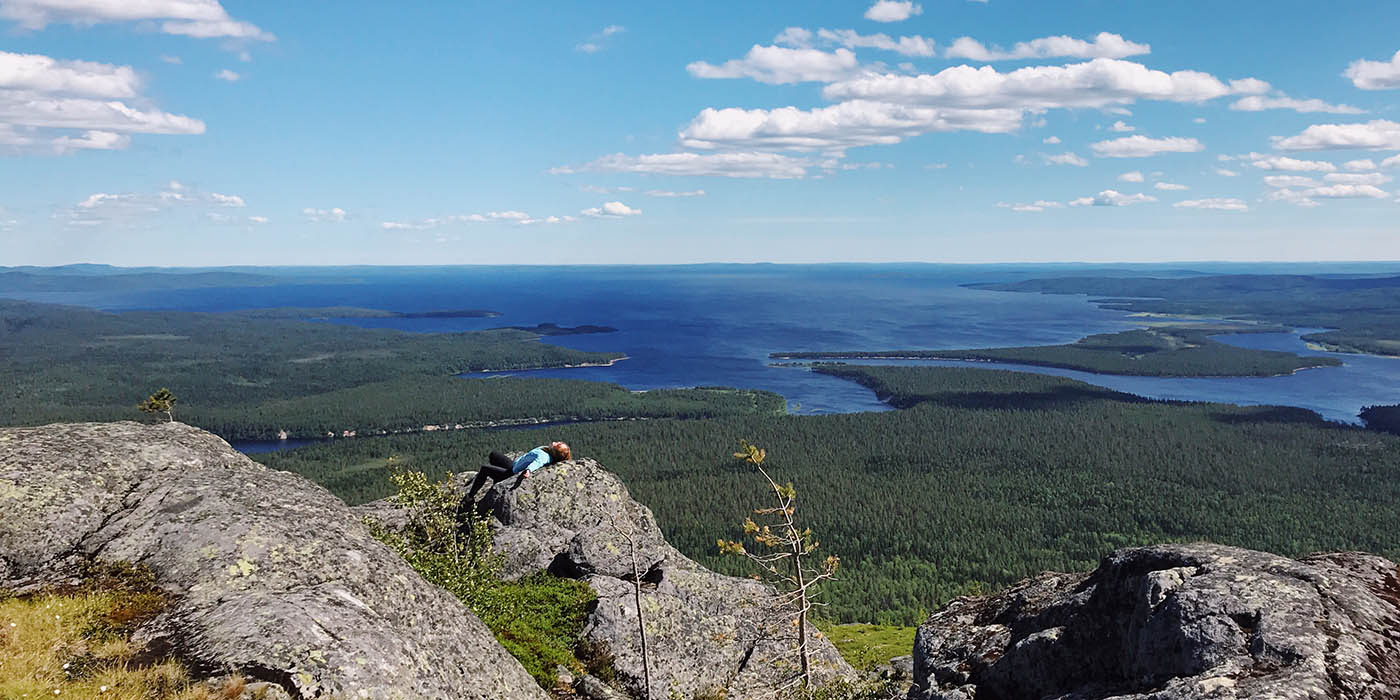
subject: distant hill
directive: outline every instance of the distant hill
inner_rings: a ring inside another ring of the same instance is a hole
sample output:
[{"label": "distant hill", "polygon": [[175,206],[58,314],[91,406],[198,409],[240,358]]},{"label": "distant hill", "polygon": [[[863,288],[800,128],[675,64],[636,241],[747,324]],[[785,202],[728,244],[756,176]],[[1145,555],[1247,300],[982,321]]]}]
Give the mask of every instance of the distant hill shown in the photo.
[{"label": "distant hill", "polygon": [[10,269],[0,273],[0,294],[10,292],[88,292],[229,287],[271,286],[280,282],[278,278],[268,275],[221,271],[182,273],[163,272],[107,273],[99,269],[107,266],[82,265],[63,268],[44,268],[44,273]]}]

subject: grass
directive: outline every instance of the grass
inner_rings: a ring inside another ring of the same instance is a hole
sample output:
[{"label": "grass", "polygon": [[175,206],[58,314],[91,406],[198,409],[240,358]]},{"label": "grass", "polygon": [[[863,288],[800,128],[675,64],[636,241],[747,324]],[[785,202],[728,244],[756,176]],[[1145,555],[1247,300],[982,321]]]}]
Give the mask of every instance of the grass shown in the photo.
[{"label": "grass", "polygon": [[589,605],[597,598],[591,588],[582,581],[561,578],[543,572],[512,582],[501,582],[487,597],[489,602],[482,601],[473,607],[500,642],[545,689],[555,685],[555,668],[561,665],[577,674],[589,670],[587,661],[579,659],[575,649],[579,646]]},{"label": "grass", "polygon": [[158,615],[168,601],[152,584],[148,574],[133,568],[108,569],[78,586],[0,600],[0,699],[55,697],[109,700],[145,700],[156,697],[177,700],[208,700],[237,697],[246,684],[236,676],[219,689],[191,678],[185,667],[171,659],[150,658],[130,637],[138,626]]},{"label": "grass", "polygon": [[818,624],[821,629],[845,660],[858,670],[868,670],[887,663],[893,658],[910,655],[912,651],[916,627],[866,624]]}]

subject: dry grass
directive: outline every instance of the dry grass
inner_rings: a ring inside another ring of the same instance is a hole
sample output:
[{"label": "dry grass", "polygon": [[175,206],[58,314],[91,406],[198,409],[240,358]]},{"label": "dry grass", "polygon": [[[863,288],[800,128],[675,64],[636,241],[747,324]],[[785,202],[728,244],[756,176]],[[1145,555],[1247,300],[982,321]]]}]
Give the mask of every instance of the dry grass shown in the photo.
[{"label": "dry grass", "polygon": [[142,650],[129,640],[136,627],[158,614],[166,603],[160,593],[137,586],[118,585],[113,587],[89,584],[77,589],[0,600],[0,699],[49,698],[91,698],[95,700],[220,700],[237,698],[246,686],[243,678],[235,676],[218,689],[191,679],[185,669],[173,660],[143,658]]}]

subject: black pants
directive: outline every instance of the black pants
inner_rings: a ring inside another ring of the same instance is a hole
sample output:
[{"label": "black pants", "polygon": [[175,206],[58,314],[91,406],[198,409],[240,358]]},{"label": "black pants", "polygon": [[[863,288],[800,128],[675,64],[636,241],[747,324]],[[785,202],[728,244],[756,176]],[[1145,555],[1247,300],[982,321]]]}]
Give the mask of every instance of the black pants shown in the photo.
[{"label": "black pants", "polygon": [[489,465],[481,467],[474,480],[466,500],[468,505],[474,502],[476,494],[489,479],[494,483],[510,477],[514,474],[513,468],[514,464],[512,460],[504,454],[498,451],[492,451],[488,457]]}]

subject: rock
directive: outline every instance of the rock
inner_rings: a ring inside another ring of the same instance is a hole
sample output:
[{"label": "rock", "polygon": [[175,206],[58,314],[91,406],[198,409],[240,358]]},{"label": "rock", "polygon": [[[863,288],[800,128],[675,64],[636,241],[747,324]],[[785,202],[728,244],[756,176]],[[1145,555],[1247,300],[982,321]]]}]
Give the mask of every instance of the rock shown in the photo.
[{"label": "rock", "polygon": [[[726,689],[729,700],[759,697],[785,675],[771,663],[796,641],[791,625],[768,612],[773,590],[759,582],[712,573],[667,544],[649,508],[634,500],[620,480],[592,459],[578,459],[541,469],[516,490],[508,480],[480,496],[478,511],[493,518],[494,546],[505,556],[505,575],[516,577],[543,570],[588,582],[599,598],[586,623],[585,637],[608,646],[621,681],[635,697],[644,697],[644,680],[634,592],[631,536],[635,545],[652,674],[652,700],[667,700],[672,689],[685,698],[707,690]],[[857,676],[826,639],[810,634],[814,672],[821,681]],[[364,513],[385,513],[386,501],[362,505]]]},{"label": "rock", "polygon": [[601,680],[593,676],[585,674],[577,679],[573,687],[578,695],[589,700],[628,700],[627,697],[613,689]]},{"label": "rock", "polygon": [[1400,571],[1395,563],[1374,555],[1351,553],[1319,555],[1299,560],[1225,546],[1192,543],[1121,550],[1105,558],[1096,572],[1080,575],[1045,574],[992,597],[958,599],[929,618],[918,630],[914,651],[914,684],[909,700],[984,698],[1007,700],[1049,698],[1182,700],[1200,698],[1400,698]]},{"label": "rock", "polygon": [[0,589],[18,593],[63,581],[84,560],[140,562],[175,599],[170,609],[137,634],[166,645],[197,672],[214,675],[238,672],[252,683],[274,683],[295,697],[450,698],[541,700],[547,696],[474,615],[448,593],[423,581],[406,563],[370,535],[357,514],[330,493],[296,475],[270,470],[247,459],[214,435],[177,423],[146,425],[128,422],[0,429]]}]

